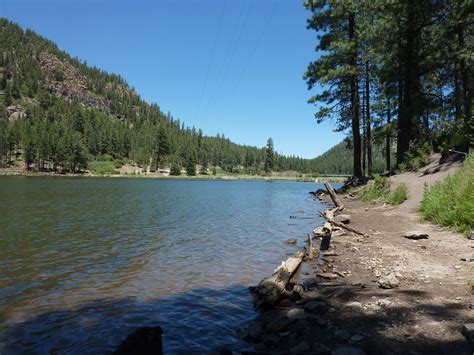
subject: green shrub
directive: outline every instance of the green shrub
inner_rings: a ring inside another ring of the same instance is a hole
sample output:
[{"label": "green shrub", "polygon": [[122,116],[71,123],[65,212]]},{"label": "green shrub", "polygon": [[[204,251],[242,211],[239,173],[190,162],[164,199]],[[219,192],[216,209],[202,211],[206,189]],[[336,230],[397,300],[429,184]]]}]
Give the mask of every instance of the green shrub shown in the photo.
[{"label": "green shrub", "polygon": [[385,177],[376,175],[373,180],[369,181],[367,187],[362,190],[362,202],[381,202],[384,198],[387,192],[386,191],[389,186],[389,180]]},{"label": "green shrub", "polygon": [[392,192],[390,192],[390,181],[387,177],[379,176],[375,176],[373,180],[369,181],[368,185],[360,191],[362,198],[362,202],[372,202],[387,203],[392,205],[396,205],[400,204],[407,199],[408,195],[408,190],[406,185],[402,183]]},{"label": "green shrub", "polygon": [[173,163],[171,166],[170,171],[170,175],[173,176],[177,176],[181,175],[181,168],[177,163]]},{"label": "green shrub", "polygon": [[113,161],[102,161],[94,160],[96,161],[92,161],[87,164],[88,168],[89,171],[94,174],[101,175],[108,175],[117,173],[115,165]]},{"label": "green shrub", "polygon": [[407,187],[404,183],[400,183],[400,185],[391,193],[389,195],[386,200],[387,203],[391,205],[398,205],[404,202],[408,197],[408,191]]},{"label": "green shrub", "polygon": [[99,154],[98,156],[97,154],[96,160],[99,161],[103,162],[106,161],[114,161],[114,158],[111,156],[107,154]]},{"label": "green shrub", "polygon": [[189,176],[195,176],[196,174],[196,167],[194,161],[190,160],[188,160],[186,164],[186,174]]},{"label": "green shrub", "polygon": [[432,146],[428,143],[424,143],[422,144],[414,144],[405,155],[404,159],[404,163],[400,164],[398,168],[402,171],[407,170],[414,170],[416,171],[423,166],[427,164],[430,155],[432,151]]},{"label": "green shrub", "polygon": [[429,220],[441,225],[455,228],[458,231],[467,234],[471,233],[474,229],[474,156],[471,154],[466,160],[461,168],[454,174],[449,176],[436,184],[425,192],[420,209],[422,216],[425,220]]}]

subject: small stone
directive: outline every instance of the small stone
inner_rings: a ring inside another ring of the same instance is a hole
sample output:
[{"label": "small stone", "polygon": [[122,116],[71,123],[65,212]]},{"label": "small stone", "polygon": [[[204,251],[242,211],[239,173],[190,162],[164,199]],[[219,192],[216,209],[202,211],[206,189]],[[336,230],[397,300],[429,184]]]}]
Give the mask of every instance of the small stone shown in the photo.
[{"label": "small stone", "polygon": [[457,265],[453,267],[458,270],[461,269],[461,266]]},{"label": "small stone", "polygon": [[474,295],[474,279],[472,279],[468,281],[468,285],[470,289],[471,294]]},{"label": "small stone", "polygon": [[319,301],[312,301],[305,304],[304,309],[309,312],[314,312],[322,310],[326,308],[326,303]]},{"label": "small stone", "polygon": [[474,323],[467,323],[463,325],[462,330],[462,334],[469,340],[474,340]]},{"label": "small stone", "polygon": [[392,302],[390,300],[386,299],[380,299],[377,301],[377,305],[383,308],[385,308],[391,305]]},{"label": "small stone", "polygon": [[429,237],[430,236],[426,233],[418,231],[409,231],[411,232],[407,232],[402,235],[405,238],[415,240],[424,239],[428,239]]},{"label": "small stone", "polygon": [[258,352],[264,353],[268,351],[268,347],[263,343],[259,343],[255,345],[255,350]]},{"label": "small stone", "polygon": [[280,342],[280,334],[277,335],[273,334],[271,335],[265,335],[261,337],[261,341],[267,346],[271,348],[274,347],[278,346],[278,345]]},{"label": "small stone", "polygon": [[269,333],[279,333],[283,331],[291,324],[291,320],[286,317],[281,317],[271,322],[267,325],[266,330]]},{"label": "small stone", "polygon": [[322,227],[318,227],[313,230],[313,234],[317,236],[321,236],[325,234],[323,229]]},{"label": "small stone", "polygon": [[346,224],[350,223],[351,217],[350,215],[346,214],[340,214],[334,217],[334,221],[337,222],[341,223]]},{"label": "small stone", "polygon": [[347,330],[343,329],[339,329],[334,332],[334,336],[336,339],[343,340],[349,340],[349,339],[351,336]]},{"label": "small stone", "polygon": [[317,273],[317,275],[316,276],[320,278],[329,279],[337,279],[338,276],[337,275],[333,273],[321,272],[322,273]]},{"label": "small stone", "polygon": [[302,342],[295,346],[290,349],[290,352],[303,353],[310,351],[311,349],[310,345],[305,341],[303,340]]},{"label": "small stone", "polygon": [[355,342],[359,342],[363,340],[364,338],[364,336],[360,335],[354,335],[350,337],[350,341],[351,340]]},{"label": "small stone", "polygon": [[296,308],[294,309],[290,309],[287,313],[287,318],[291,320],[305,319],[306,317],[306,315],[304,309]]},{"label": "small stone", "polygon": [[392,273],[391,273],[388,275],[383,277],[378,280],[379,287],[385,289],[392,289],[399,286],[399,281],[396,276]]},{"label": "small stone", "polygon": [[374,273],[377,278],[381,277],[382,275],[380,271],[379,270],[375,270],[375,272]]},{"label": "small stone", "polygon": [[253,322],[247,327],[248,338],[249,337],[251,339],[258,339],[262,332],[262,323],[257,321]]},{"label": "small stone", "polygon": [[366,353],[360,349],[351,347],[341,347],[331,352],[331,355],[365,355]]},{"label": "small stone", "polygon": [[345,304],[345,307],[352,308],[362,308],[362,303],[358,302],[354,302],[356,301],[352,302],[349,302]]},{"label": "small stone", "polygon": [[290,296],[290,300],[295,301],[301,299],[304,292],[304,289],[302,285],[296,284],[291,291]]},{"label": "small stone", "polygon": [[395,272],[394,275],[399,279],[401,279],[403,277],[399,272]]},{"label": "small stone", "polygon": [[297,239],[293,238],[289,239],[288,239],[284,241],[287,245],[288,244],[293,245],[297,243]]}]

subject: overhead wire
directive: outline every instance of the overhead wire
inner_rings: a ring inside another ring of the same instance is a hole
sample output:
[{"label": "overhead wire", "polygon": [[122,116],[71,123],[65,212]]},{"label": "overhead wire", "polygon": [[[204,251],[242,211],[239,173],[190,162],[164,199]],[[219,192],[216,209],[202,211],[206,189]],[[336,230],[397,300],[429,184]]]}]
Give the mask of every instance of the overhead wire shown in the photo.
[{"label": "overhead wire", "polygon": [[224,3],[219,22],[213,46],[207,68],[204,81],[202,88],[198,106],[196,107],[194,116],[195,120],[195,122],[198,117],[199,119],[200,110],[205,91],[207,84],[208,79],[211,66],[213,62],[215,52],[217,45],[218,39],[220,35],[222,25],[225,12],[228,0],[225,0]]},{"label": "overhead wire", "polygon": [[255,44],[245,64],[244,65],[242,73],[237,78],[237,80],[232,92],[236,92],[235,91],[243,79],[250,64],[263,39],[265,31],[270,23],[276,11],[279,4],[279,0],[276,0],[271,12],[270,13],[267,18]]},{"label": "overhead wire", "polygon": [[[243,22],[238,33],[237,39],[233,48],[230,58],[225,65],[223,73],[220,82],[219,80],[213,95],[209,102],[207,116],[211,113],[217,101],[217,95],[219,95],[221,89],[226,79],[234,57],[237,51],[239,45],[251,12],[255,0],[251,0],[250,5]],[[245,6],[245,1],[242,10],[243,10]]]}]

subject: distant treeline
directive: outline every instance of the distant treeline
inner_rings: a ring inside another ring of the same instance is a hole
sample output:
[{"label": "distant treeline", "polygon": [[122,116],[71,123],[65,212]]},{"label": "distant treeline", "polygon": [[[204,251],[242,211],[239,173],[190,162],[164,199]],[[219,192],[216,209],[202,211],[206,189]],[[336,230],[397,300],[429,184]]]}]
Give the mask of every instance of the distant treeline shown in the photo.
[{"label": "distant treeline", "polygon": [[182,167],[197,164],[204,166],[218,166],[229,172],[244,172],[254,174],[268,172],[269,168],[273,171],[296,171],[302,173],[320,172],[314,161],[294,156],[284,156],[277,153],[271,154],[272,163],[268,163],[268,147],[260,148],[235,144],[222,135],[211,137],[205,136],[201,130],[193,127],[186,127],[184,123],[161,111],[158,105],[146,103],[120,76],[94,68],[58,49],[55,44],[29,30],[23,31],[19,26],[0,18],[0,61],[1,73],[0,88],[3,97],[0,101],[0,166],[7,166],[17,158],[23,159],[29,169],[56,169],[74,171],[86,168],[88,162],[106,155],[123,162],[128,161],[153,168],[175,165]]}]

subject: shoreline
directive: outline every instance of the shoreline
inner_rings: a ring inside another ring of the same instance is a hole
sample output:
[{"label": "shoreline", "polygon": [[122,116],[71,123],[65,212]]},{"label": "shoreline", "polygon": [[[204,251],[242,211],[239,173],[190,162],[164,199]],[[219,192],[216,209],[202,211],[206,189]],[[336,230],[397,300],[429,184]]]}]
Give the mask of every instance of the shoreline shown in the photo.
[{"label": "shoreline", "polygon": [[0,177],[5,176],[32,177],[65,177],[104,178],[116,178],[137,179],[190,180],[213,180],[234,181],[238,180],[259,181],[291,181],[305,183],[322,183],[326,181],[334,183],[341,183],[345,181],[346,177],[332,176],[326,176],[317,178],[280,176],[242,175],[204,175],[190,176],[184,175],[174,176],[170,176],[158,174],[142,174],[138,175],[126,174],[103,174],[105,175],[86,173],[67,173],[63,174],[51,172],[5,171],[5,169],[0,169]]},{"label": "shoreline", "polygon": [[[349,221],[347,225],[366,234],[362,236],[343,229],[334,228],[329,249],[325,253],[319,250],[321,238],[313,238],[313,243],[320,255],[310,260],[303,260],[296,274],[290,283],[302,285],[304,290],[300,299],[283,298],[273,307],[261,310],[254,320],[241,329],[239,337],[255,345],[256,352],[273,353],[357,354],[388,353],[399,354],[413,352],[422,354],[445,353],[471,354],[474,349],[474,338],[466,331],[474,318],[473,287],[469,282],[474,274],[474,242],[451,230],[420,222],[418,213],[410,207],[414,203],[396,206],[384,206],[364,203],[359,199],[339,194],[339,198],[345,207],[341,214],[347,214]],[[408,230],[421,231],[429,235],[428,239],[409,239],[403,235]],[[322,198],[322,202],[333,206],[327,192]],[[298,250],[306,245],[299,243]]]}]

